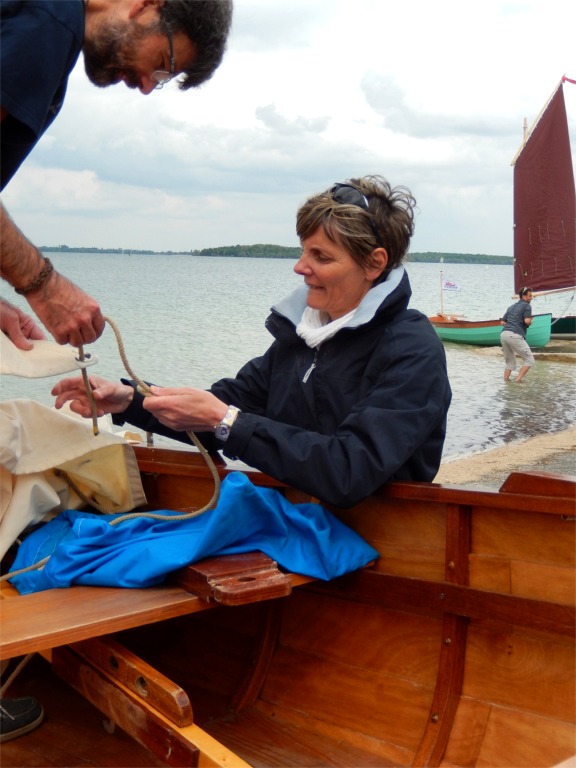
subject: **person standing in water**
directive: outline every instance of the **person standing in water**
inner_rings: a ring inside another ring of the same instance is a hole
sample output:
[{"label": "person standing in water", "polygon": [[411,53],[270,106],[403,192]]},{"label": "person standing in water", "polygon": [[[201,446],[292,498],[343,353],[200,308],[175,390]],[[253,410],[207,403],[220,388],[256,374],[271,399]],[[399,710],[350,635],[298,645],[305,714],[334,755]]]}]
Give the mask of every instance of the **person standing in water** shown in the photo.
[{"label": "person standing in water", "polygon": [[523,363],[514,382],[519,384],[534,364],[535,360],[530,348],[525,339],[528,328],[532,323],[532,313],[531,302],[533,298],[532,289],[525,287],[519,291],[519,300],[507,309],[501,321],[503,328],[500,338],[505,360],[504,381],[509,382],[511,373],[516,369],[516,355],[521,356]]}]

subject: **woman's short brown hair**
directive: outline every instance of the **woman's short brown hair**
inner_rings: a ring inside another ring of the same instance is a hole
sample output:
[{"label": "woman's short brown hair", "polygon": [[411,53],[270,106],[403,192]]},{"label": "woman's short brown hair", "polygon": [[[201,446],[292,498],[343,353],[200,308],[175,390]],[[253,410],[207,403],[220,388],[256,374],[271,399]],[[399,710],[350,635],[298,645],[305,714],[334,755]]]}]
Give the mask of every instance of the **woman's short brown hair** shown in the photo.
[{"label": "woman's short brown hair", "polygon": [[416,202],[410,191],[404,187],[393,187],[382,176],[373,175],[347,180],[345,185],[357,189],[368,201],[368,210],[358,205],[340,202],[334,199],[331,188],[308,199],[298,210],[296,227],[297,233],[301,241],[309,237],[321,226],[329,239],[342,245],[357,263],[365,266],[370,264],[372,252],[378,247],[386,248],[388,256],[388,264],[377,282],[381,282],[392,268],[400,265],[407,254],[411,237],[414,231],[414,210]]}]

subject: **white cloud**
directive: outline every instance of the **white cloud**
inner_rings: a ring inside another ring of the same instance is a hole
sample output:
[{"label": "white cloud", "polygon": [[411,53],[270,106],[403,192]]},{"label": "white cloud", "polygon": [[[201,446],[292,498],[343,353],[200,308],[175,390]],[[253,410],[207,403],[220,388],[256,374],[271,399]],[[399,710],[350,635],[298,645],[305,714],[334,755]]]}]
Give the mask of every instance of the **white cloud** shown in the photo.
[{"label": "white cloud", "polygon": [[[86,79],[81,61],[72,76],[64,110],[2,196],[22,230],[36,243],[175,250],[239,243],[272,242],[295,246],[294,219],[296,206],[309,195],[347,177],[377,172],[414,190],[420,209],[412,250],[512,253],[512,159],[520,143],[523,117],[533,121],[563,73],[576,79],[573,34],[576,24],[575,5],[561,0],[487,0],[477,5],[454,0],[395,2],[383,0],[296,0],[287,5],[264,0],[235,0],[235,19],[228,54],[214,78],[196,92],[181,92],[173,85],[144,98],[122,86],[97,90]],[[565,94],[573,142],[576,147],[576,85],[565,85]]]}]

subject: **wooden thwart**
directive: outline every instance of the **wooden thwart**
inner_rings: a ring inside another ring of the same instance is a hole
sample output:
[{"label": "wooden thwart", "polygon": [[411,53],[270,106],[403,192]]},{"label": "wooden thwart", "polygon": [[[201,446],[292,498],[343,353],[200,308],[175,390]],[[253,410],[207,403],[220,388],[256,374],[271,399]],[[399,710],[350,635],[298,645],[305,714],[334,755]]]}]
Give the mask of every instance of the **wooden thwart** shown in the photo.
[{"label": "wooden thwart", "polygon": [[2,617],[2,631],[0,635],[0,659],[10,658],[125,630],[213,608],[216,604],[239,605],[290,595],[293,585],[313,580],[307,577],[281,573],[272,559],[258,552],[239,555],[210,558],[176,572],[174,584],[143,589],[73,586],[66,589],[55,589],[21,596],[6,582],[2,583],[0,594],[4,598],[0,605]]}]

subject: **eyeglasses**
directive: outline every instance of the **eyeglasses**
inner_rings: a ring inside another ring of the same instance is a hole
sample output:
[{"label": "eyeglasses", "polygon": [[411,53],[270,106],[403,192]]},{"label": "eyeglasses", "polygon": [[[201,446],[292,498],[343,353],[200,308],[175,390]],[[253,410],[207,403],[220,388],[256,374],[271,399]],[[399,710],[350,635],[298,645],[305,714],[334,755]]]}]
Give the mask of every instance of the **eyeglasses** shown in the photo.
[{"label": "eyeglasses", "polygon": [[170,55],[169,59],[170,65],[170,71],[162,70],[156,70],[151,73],[151,79],[156,81],[155,89],[159,90],[176,76],[175,65],[175,61],[173,49],[173,39],[171,27],[167,27],[166,31],[169,43],[169,47]]},{"label": "eyeglasses", "polygon": [[375,237],[378,247],[384,247],[380,235],[372,218],[372,215],[369,210],[369,202],[367,197],[358,189],[352,185],[340,183],[335,183],[330,190],[330,194],[333,200],[340,204],[357,206],[369,214],[368,221]]}]

